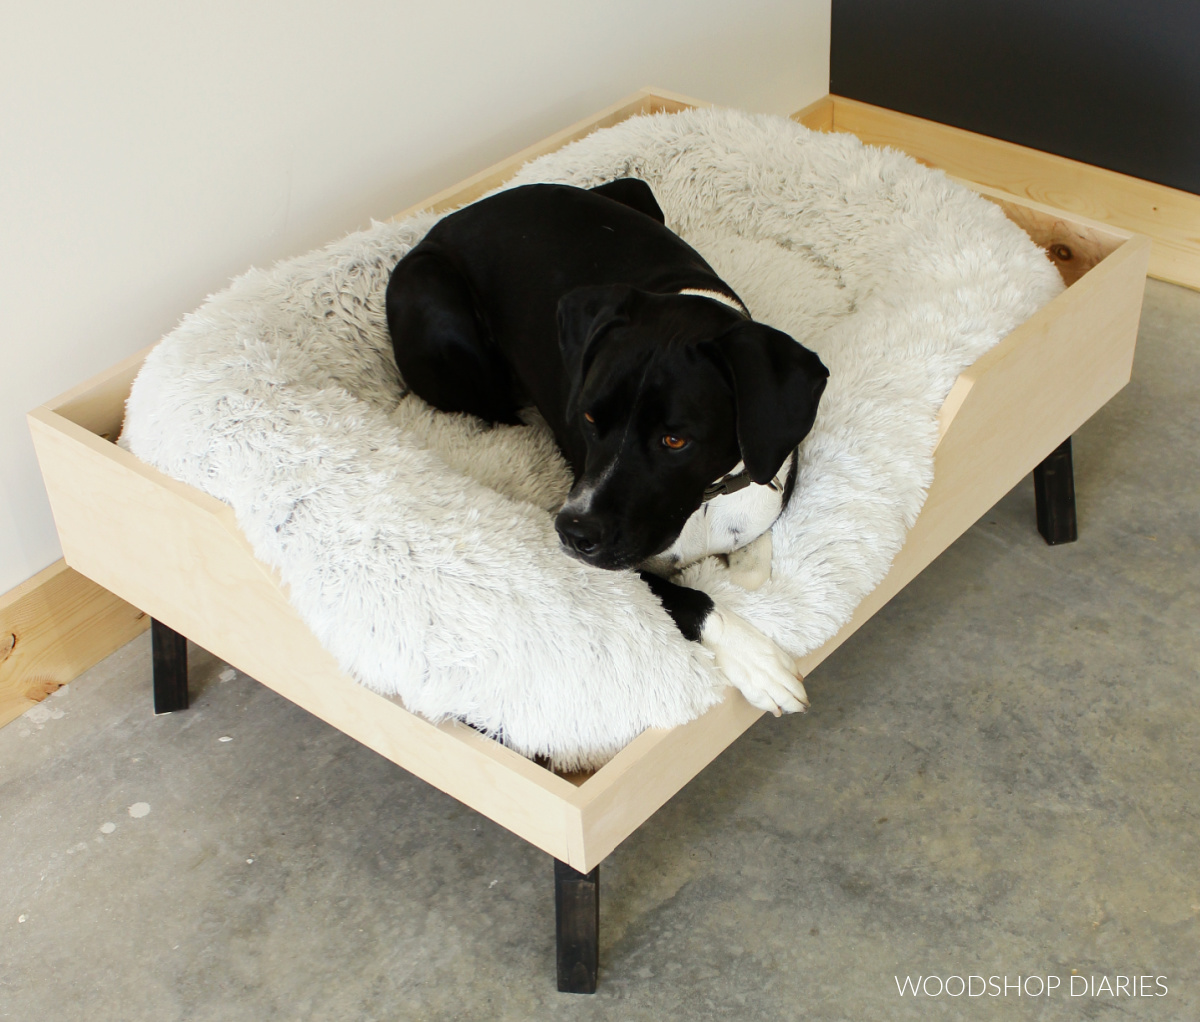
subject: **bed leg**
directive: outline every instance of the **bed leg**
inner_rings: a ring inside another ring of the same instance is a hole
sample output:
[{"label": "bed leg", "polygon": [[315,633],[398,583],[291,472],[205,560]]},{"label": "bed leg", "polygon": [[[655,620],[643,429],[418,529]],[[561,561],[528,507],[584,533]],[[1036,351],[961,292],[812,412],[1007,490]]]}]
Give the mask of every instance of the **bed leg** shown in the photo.
[{"label": "bed leg", "polygon": [[154,704],[154,713],[161,714],[188,708],[187,666],[187,639],[156,619],[151,619]]},{"label": "bed leg", "polygon": [[1076,541],[1077,532],[1071,439],[1069,437],[1034,469],[1034,482],[1037,525],[1039,531],[1048,544],[1053,545]]},{"label": "bed leg", "polygon": [[596,992],[598,967],[599,897],[598,866],[585,875],[565,863],[555,859],[555,883],[557,988],[560,992],[592,994]]}]

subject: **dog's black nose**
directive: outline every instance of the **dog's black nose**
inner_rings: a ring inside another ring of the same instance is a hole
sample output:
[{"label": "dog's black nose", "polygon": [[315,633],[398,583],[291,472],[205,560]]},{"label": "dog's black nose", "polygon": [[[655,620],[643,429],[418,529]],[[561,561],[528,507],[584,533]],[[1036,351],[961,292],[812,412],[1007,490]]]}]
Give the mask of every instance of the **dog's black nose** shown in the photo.
[{"label": "dog's black nose", "polygon": [[586,516],[564,512],[556,518],[556,528],[564,545],[581,556],[586,558],[594,553],[599,548],[603,535],[602,526],[594,519]]}]

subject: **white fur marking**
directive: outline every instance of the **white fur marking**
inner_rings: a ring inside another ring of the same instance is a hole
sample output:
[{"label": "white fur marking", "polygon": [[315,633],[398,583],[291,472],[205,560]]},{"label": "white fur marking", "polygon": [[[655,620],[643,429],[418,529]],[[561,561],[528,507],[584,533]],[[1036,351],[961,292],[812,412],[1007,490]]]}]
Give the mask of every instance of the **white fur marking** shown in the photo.
[{"label": "white fur marking", "polygon": [[749,312],[747,308],[739,302],[727,295],[718,292],[701,289],[683,289],[677,294],[705,297],[715,300],[745,315],[749,316]]},{"label": "white fur marking", "polygon": [[771,577],[772,544],[771,532],[768,530],[748,545],[728,554],[729,580],[745,589],[751,591],[759,589]]},{"label": "white fur marking", "polygon": [[619,458],[614,457],[592,484],[579,491],[577,495],[570,497],[560,510],[570,514],[586,514],[590,511],[596,492],[610,479],[614,472]]},{"label": "white fur marking", "polygon": [[[779,516],[783,505],[783,486],[781,478],[777,489],[769,485],[751,484],[731,494],[722,494],[703,504],[686,522],[678,538],[669,548],[645,563],[646,569],[661,574],[681,569],[712,555],[728,554],[748,545],[768,531]],[[780,471],[779,477],[786,477],[790,459]],[[768,551],[767,578],[770,571]]]}]

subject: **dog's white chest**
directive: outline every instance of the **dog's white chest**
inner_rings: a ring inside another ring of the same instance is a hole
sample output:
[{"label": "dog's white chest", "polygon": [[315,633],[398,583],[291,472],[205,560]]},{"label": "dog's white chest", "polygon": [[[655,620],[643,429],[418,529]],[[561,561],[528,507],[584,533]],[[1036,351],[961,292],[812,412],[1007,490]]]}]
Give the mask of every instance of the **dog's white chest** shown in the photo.
[{"label": "dog's white chest", "polygon": [[751,484],[733,493],[720,495],[703,504],[687,521],[676,542],[669,548],[647,562],[646,568],[657,573],[670,573],[711,555],[728,554],[746,546],[768,531],[781,512],[783,499],[782,487]]}]

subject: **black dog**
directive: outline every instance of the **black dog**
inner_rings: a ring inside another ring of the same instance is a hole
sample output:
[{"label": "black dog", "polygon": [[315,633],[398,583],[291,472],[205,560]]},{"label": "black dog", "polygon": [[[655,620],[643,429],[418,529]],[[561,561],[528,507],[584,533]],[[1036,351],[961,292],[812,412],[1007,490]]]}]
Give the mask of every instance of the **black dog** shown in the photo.
[{"label": "black dog", "polygon": [[[411,391],[442,411],[469,412],[493,423],[520,423],[519,410],[535,405],[551,428],[574,473],[575,484],[555,523],[567,553],[600,568],[671,567],[681,530],[702,505],[736,489],[775,494],[768,518],[744,537],[748,540],[767,530],[791,490],[797,445],[811,429],[828,373],[816,355],[782,332],[752,321],[739,298],[695,251],[670,230],[649,187],[640,180],[624,179],[590,190],[557,185],[531,185],[503,191],[445,217],[396,265],[389,282],[385,305],[398,368]],[[644,571],[643,576],[685,636],[709,646],[729,677],[754,705],[776,712],[803,709],[807,700],[790,657],[744,620],[714,604],[710,596]]]}]

